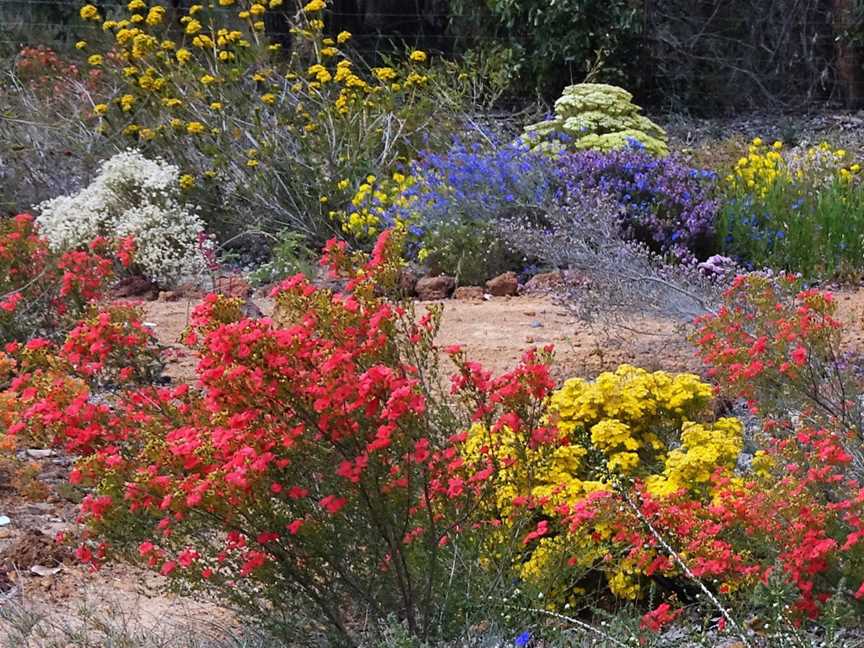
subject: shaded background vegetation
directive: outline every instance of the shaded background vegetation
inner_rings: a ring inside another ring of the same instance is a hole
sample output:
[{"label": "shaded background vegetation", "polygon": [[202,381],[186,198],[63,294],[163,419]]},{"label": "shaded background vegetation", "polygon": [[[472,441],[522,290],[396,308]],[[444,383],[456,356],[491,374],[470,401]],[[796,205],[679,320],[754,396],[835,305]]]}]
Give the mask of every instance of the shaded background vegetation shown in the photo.
[{"label": "shaded background vegetation", "polygon": [[[858,108],[864,105],[864,67],[862,61],[864,3],[859,0],[559,0],[553,3],[541,0],[331,0],[326,24],[335,33],[345,29],[355,35],[354,44],[360,54],[373,60],[401,50],[407,45],[454,56],[470,56],[512,81],[512,99],[558,96],[563,85],[587,79],[616,83],[632,89],[642,103],[655,108],[706,114],[721,114],[744,109],[798,110],[822,104]],[[78,37],[77,0],[4,0],[0,5],[0,49],[11,56],[23,46],[52,43],[57,47],[68,46]],[[281,13],[269,12],[267,30],[285,44],[290,45],[289,23],[302,2],[292,0]],[[181,10],[191,0],[170,0],[164,3]],[[102,0],[96,4],[108,12],[119,0]]]}]

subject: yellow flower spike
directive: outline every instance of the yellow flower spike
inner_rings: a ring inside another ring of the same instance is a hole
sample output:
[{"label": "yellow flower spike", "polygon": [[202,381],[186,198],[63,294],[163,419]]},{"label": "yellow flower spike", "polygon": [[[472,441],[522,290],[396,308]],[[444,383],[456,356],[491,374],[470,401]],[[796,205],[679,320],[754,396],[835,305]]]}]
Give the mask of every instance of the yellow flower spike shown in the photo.
[{"label": "yellow flower spike", "polygon": [[84,20],[90,20],[97,21],[102,20],[97,8],[91,4],[86,4],[80,9],[79,14],[80,18]]},{"label": "yellow flower spike", "polygon": [[415,50],[410,53],[409,58],[411,61],[423,63],[422,62],[427,62],[428,56],[425,51],[419,50]]},{"label": "yellow flower spike", "polygon": [[352,35],[349,31],[341,31],[336,37],[337,43],[342,44],[346,42],[351,39]]}]

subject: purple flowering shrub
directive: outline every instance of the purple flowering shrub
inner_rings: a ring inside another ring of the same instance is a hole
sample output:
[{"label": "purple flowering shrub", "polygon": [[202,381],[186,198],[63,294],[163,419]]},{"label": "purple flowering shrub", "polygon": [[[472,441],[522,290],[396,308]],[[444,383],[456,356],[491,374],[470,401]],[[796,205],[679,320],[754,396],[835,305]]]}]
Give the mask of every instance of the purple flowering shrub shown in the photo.
[{"label": "purple flowering shrub", "polygon": [[715,252],[715,225],[719,208],[719,202],[714,198],[717,181],[715,172],[692,168],[680,157],[673,155],[661,158],[653,156],[643,148],[635,146],[608,152],[592,151],[579,152],[559,158],[563,183],[562,200],[576,200],[587,191],[598,191],[615,199],[622,207],[620,223],[623,236],[644,244],[654,252],[684,264],[705,259]]}]

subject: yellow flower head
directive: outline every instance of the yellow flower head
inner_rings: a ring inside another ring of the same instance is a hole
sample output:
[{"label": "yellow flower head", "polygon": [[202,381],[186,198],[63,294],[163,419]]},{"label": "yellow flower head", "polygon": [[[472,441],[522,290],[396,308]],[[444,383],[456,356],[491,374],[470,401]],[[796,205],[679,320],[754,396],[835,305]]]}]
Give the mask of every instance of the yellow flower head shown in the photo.
[{"label": "yellow flower head", "polygon": [[82,7],[79,12],[80,17],[84,20],[92,20],[96,21],[101,20],[98,10],[95,6],[91,4],[87,4]]},{"label": "yellow flower head", "polygon": [[410,53],[409,58],[411,61],[418,62],[423,62],[427,61],[428,55],[423,51],[419,50],[415,50]]},{"label": "yellow flower head", "polygon": [[196,34],[201,31],[202,27],[201,23],[197,20],[192,20],[188,21],[186,25],[185,32],[187,34],[192,35]]},{"label": "yellow flower head", "polygon": [[195,182],[195,178],[190,174],[182,174],[179,179],[179,184],[182,189],[188,189],[194,186]]},{"label": "yellow flower head", "polygon": [[262,102],[268,105],[273,105],[276,101],[276,97],[273,93],[268,93],[261,96],[260,98]]},{"label": "yellow flower head", "polygon": [[83,40],[79,40],[81,41],[76,42],[75,47],[76,49],[81,50],[85,49],[87,46],[87,42]]},{"label": "yellow flower head", "polygon": [[185,48],[180,48],[176,53],[176,59],[181,63],[185,63],[189,62],[192,58],[191,52]]},{"label": "yellow flower head", "polygon": [[336,39],[339,44],[342,44],[348,41],[353,36],[349,31],[343,31],[338,34]]},{"label": "yellow flower head", "polygon": [[88,64],[92,66],[100,66],[103,62],[103,57],[98,54],[92,54],[88,59]]},{"label": "yellow flower head", "polygon": [[131,0],[127,5],[127,9],[130,11],[137,11],[146,8],[146,3],[142,0]]},{"label": "yellow flower head", "polygon": [[99,103],[94,105],[93,110],[94,114],[99,115],[103,115],[107,113],[109,108],[107,104],[103,103]]},{"label": "yellow flower head", "polygon": [[303,11],[308,13],[321,11],[326,8],[326,2],[323,0],[312,0],[303,7]]},{"label": "yellow flower head", "polygon": [[192,134],[198,134],[202,133],[206,130],[205,126],[201,123],[197,121],[190,121],[186,126],[187,133]]}]

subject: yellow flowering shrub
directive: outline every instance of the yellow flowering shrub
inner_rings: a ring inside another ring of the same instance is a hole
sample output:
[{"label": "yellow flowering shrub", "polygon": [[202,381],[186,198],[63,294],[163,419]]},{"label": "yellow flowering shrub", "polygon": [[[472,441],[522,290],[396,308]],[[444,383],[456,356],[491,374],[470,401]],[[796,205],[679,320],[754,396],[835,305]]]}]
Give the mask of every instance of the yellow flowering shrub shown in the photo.
[{"label": "yellow flowering shrub", "polygon": [[[507,537],[529,517],[532,525],[540,518],[542,525],[563,524],[556,533],[543,533],[515,560],[520,577],[544,594],[553,607],[573,603],[581,582],[590,572],[603,571],[609,591],[619,598],[632,599],[641,596],[646,567],[632,562],[618,548],[612,524],[598,516],[577,530],[562,522],[597,500],[611,499],[623,483],[640,482],[651,496],[662,498],[681,492],[710,501],[714,475],[731,473],[742,447],[743,426],[737,418],[713,419],[711,413],[712,387],[693,374],[653,372],[624,364],[615,371],[603,373],[591,382],[578,378],[568,380],[548,398],[546,419],[549,429],[545,438],[528,437],[523,430],[506,425],[494,432],[480,422],[471,427],[463,446],[463,457],[468,465],[481,465],[489,458],[497,465],[488,514],[501,520],[500,541]],[[500,560],[499,549],[489,546],[490,555]]]},{"label": "yellow flowering shrub", "polygon": [[[86,44],[90,62],[115,82],[116,95],[99,99],[99,109],[91,112],[92,127],[105,135],[137,144],[179,166],[183,172],[204,180],[191,189],[207,213],[230,215],[240,228],[287,229],[304,232],[314,243],[340,232],[363,237],[376,233],[381,212],[410,182],[396,174],[422,148],[433,145],[436,137],[447,143],[460,124],[457,116],[448,120],[445,108],[458,106],[458,93],[451,96],[445,82],[453,75],[437,80],[428,54],[417,49],[385,66],[370,68],[351,58],[349,31],[327,37],[323,19],[328,3],[323,0],[308,1],[294,17],[292,52],[287,56],[264,29],[264,18],[284,4],[279,0],[225,0],[191,5],[172,25],[166,3],[133,0],[121,8],[122,14],[103,21],[93,4],[81,8],[81,17],[102,27]],[[334,184],[346,178],[356,193],[330,195]],[[363,180],[371,174],[386,179],[371,186]],[[435,121],[431,140],[428,126]]]}]

